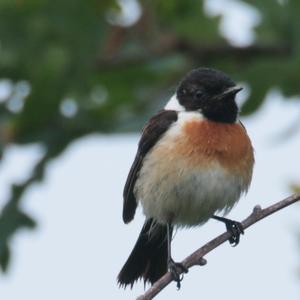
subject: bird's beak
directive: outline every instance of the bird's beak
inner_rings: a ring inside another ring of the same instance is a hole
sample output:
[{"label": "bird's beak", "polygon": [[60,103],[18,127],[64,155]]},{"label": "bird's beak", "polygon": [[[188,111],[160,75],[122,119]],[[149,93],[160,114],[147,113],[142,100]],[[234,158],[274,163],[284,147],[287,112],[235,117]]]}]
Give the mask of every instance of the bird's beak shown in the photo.
[{"label": "bird's beak", "polygon": [[235,86],[231,87],[225,90],[221,95],[222,99],[223,98],[230,95],[235,95],[243,89],[241,86]]}]

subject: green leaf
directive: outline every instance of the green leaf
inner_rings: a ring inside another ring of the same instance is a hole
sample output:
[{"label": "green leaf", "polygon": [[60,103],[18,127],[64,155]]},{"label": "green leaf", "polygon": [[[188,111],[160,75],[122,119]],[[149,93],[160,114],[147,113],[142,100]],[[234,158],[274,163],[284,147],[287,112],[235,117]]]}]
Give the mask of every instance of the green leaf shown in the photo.
[{"label": "green leaf", "polygon": [[0,266],[3,272],[6,272],[10,261],[11,255],[10,256],[10,251],[7,245],[3,245],[2,247],[0,244]]}]

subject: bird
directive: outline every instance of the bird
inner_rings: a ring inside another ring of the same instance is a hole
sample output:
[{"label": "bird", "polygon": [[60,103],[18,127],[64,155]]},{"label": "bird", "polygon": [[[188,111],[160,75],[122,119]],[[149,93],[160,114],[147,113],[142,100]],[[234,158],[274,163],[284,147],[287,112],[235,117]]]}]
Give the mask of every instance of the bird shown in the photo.
[{"label": "bird", "polygon": [[224,217],[238,201],[243,193],[247,192],[251,182],[254,163],[254,150],[250,139],[244,126],[239,119],[239,110],[236,100],[236,94],[242,90],[228,75],[219,70],[201,67],[191,70],[181,80],[175,92],[163,109],[157,112],[143,128],[136,155],[128,175],[123,192],[123,220],[127,225],[134,217],[137,206],[141,205],[145,217],[145,221],[137,241],[129,257],[117,277],[118,284],[123,287],[132,286],[140,279],[152,285],[169,270],[179,289],[184,274],[189,270],[182,264],[174,261],[171,252],[171,245],[174,228],[191,228],[205,223],[210,219],[215,219],[224,223],[231,234],[229,241],[234,247],[239,243],[243,228],[241,223]]}]

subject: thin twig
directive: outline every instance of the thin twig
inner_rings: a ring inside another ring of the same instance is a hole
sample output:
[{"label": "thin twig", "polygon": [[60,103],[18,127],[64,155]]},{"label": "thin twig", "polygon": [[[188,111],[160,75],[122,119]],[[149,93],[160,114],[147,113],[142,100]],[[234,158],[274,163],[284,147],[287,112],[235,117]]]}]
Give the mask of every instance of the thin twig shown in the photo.
[{"label": "thin twig", "polygon": [[[258,205],[254,207],[253,211],[246,219],[242,221],[243,228],[245,229],[249,227],[264,218],[294,203],[300,200],[300,193],[296,193],[292,195],[264,209],[263,209]],[[225,242],[230,238],[230,232],[225,232],[212,240],[197,250],[182,261],[182,263],[185,267],[190,268],[196,265],[202,265],[206,262],[202,257]],[[166,287],[172,280],[171,274],[168,272],[163,276],[148,289],[144,294],[137,298],[137,300],[148,300],[152,299]]]}]

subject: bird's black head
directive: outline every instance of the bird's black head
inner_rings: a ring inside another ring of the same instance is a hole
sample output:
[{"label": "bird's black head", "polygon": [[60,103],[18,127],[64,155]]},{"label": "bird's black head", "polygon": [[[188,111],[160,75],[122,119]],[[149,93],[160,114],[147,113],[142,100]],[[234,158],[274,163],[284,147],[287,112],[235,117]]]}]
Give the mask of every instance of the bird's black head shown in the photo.
[{"label": "bird's black head", "polygon": [[206,118],[217,122],[232,123],[236,121],[238,113],[238,108],[235,100],[235,96],[241,89],[224,73],[217,70],[206,68],[200,68],[191,71],[183,78],[177,90],[177,98],[181,106],[182,106],[188,111],[200,111]]}]

